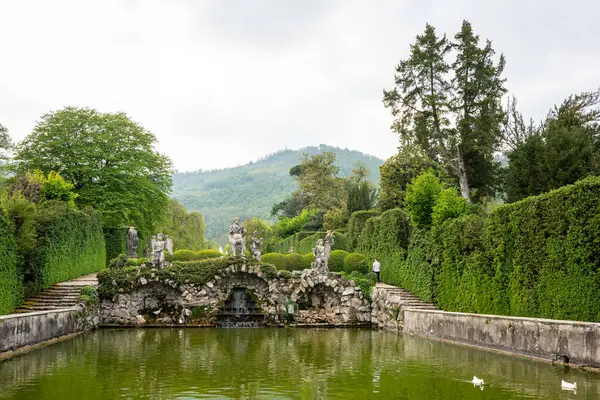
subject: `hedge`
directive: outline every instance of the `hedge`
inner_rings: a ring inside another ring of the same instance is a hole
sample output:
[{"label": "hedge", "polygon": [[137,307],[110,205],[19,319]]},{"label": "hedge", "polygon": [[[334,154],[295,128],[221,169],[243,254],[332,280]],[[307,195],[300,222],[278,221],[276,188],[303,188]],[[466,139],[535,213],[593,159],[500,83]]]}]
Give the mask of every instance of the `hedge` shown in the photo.
[{"label": "hedge", "polygon": [[446,221],[430,230],[415,230],[410,233],[408,220],[402,210],[390,210],[379,217],[367,219],[358,240],[358,248],[365,249],[367,258],[378,258],[381,263],[381,277],[384,282],[404,287],[425,300],[434,300],[443,310],[532,317],[592,321],[600,322],[600,177],[591,177],[572,185],[566,186],[542,195],[498,207],[488,216],[468,215]]},{"label": "hedge", "polygon": [[348,227],[347,237],[348,235],[347,245],[349,246],[344,250],[354,250],[357,248],[360,235],[364,228],[366,220],[372,217],[376,217],[380,215],[380,212],[376,210],[363,210],[352,213],[348,222],[347,229]]},{"label": "hedge", "polygon": [[36,212],[37,245],[33,252],[26,257],[26,262],[31,273],[27,278],[27,289],[26,296],[31,295],[42,289],[46,289],[55,283],[72,279],[93,272],[101,270],[106,264],[106,253],[100,213],[90,208],[80,211],[69,207],[67,203],[56,201],[47,201],[39,205]]},{"label": "hedge", "polygon": [[303,256],[302,255],[303,262],[303,266],[302,264],[303,269],[308,269],[312,268],[312,264],[315,260],[315,258],[313,254],[312,253],[308,253]]},{"label": "hedge", "polygon": [[12,312],[17,305],[21,304],[23,297],[23,290],[21,277],[17,269],[17,264],[16,245],[13,227],[4,212],[0,211],[0,234],[1,232],[0,244],[0,315]]},{"label": "hedge", "polygon": [[369,267],[365,256],[359,253],[352,253],[345,257],[343,264],[345,273],[350,274],[355,271],[356,271],[362,274],[367,274],[369,271]]},{"label": "hedge", "polygon": [[[319,239],[324,239],[326,232],[299,232],[289,237],[281,240],[268,248],[269,252],[280,253],[287,254],[291,246],[294,246],[294,252],[300,254],[312,253],[314,247]],[[349,248],[348,237],[346,233],[339,231],[334,231],[334,236],[335,236],[333,248],[335,250],[348,250]]]},{"label": "hedge", "polygon": [[[441,244],[441,270],[437,279],[438,301],[442,307],[451,310],[470,310],[481,313],[488,312],[521,316],[590,321],[600,321],[600,191],[600,177],[591,177],[572,185],[566,186],[548,193],[496,208],[483,224],[468,218],[448,221],[440,228],[439,238],[452,234],[459,234],[462,240],[446,240]],[[470,296],[462,296],[452,301],[451,296],[458,296],[461,290],[469,290]]]},{"label": "hedge", "polygon": [[328,261],[328,267],[331,272],[342,272],[344,269],[344,260],[349,254],[346,250],[335,250],[331,252],[330,257]]},{"label": "hedge", "polygon": [[217,258],[223,256],[218,250],[210,249],[206,249],[198,251],[194,251],[185,249],[174,251],[172,258],[173,261],[191,261],[207,259],[212,258]]},{"label": "hedge", "polygon": [[261,260],[266,263],[273,264],[277,269],[290,271],[299,270],[310,268],[310,264],[306,267],[306,261],[305,257],[297,253],[289,254],[271,253],[267,253],[262,255]]}]

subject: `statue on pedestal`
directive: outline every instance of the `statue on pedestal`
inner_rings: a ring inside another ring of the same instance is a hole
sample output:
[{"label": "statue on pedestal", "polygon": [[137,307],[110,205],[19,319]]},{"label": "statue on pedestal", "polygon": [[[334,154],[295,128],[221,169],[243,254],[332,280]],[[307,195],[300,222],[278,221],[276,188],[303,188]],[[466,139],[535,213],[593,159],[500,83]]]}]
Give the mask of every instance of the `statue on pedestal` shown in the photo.
[{"label": "statue on pedestal", "polygon": [[231,250],[233,256],[244,256],[245,250],[245,245],[246,229],[239,223],[240,219],[236,217],[233,224],[229,226],[229,242]]},{"label": "statue on pedestal", "polygon": [[327,258],[323,241],[323,239],[319,239],[316,245],[313,249],[313,253],[315,260],[311,265],[312,269],[320,273],[324,273],[324,274],[328,273]]},{"label": "statue on pedestal", "polygon": [[254,231],[250,241],[250,252],[254,259],[260,262],[261,260],[261,251],[260,246],[262,245],[263,239],[262,237],[259,241],[258,236],[258,232]]},{"label": "statue on pedestal", "polygon": [[138,258],[138,246],[139,240],[137,232],[134,227],[130,227],[126,235],[127,253],[127,258]]},{"label": "statue on pedestal", "polygon": [[154,268],[163,269],[166,265],[164,251],[167,250],[169,254],[173,255],[173,243],[172,238],[168,235],[164,236],[162,232],[158,234],[153,236],[152,239],[152,264]]},{"label": "statue on pedestal", "polygon": [[332,231],[328,230],[325,237],[324,242],[325,251],[326,265],[328,260],[331,253],[334,242],[334,238],[335,238]]}]

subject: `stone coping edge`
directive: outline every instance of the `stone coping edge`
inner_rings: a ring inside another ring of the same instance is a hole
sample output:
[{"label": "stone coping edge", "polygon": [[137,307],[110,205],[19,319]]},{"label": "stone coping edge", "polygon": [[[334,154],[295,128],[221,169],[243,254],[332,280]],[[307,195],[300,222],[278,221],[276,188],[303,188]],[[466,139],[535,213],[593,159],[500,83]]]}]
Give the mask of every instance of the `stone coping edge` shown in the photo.
[{"label": "stone coping edge", "polygon": [[513,357],[517,357],[552,365],[578,369],[596,373],[600,373],[600,367],[596,367],[588,365],[570,363],[566,363],[526,353],[519,352],[500,349],[494,347],[475,344],[463,341],[451,340],[419,333],[398,331],[398,333],[404,335],[422,337],[440,342],[447,343],[464,347],[473,348],[480,350]]},{"label": "stone coping edge", "polygon": [[20,356],[35,350],[55,344],[64,341],[69,340],[83,333],[83,332],[77,332],[50,339],[33,345],[27,345],[19,348],[15,350],[3,352],[0,353],[0,363],[8,360],[14,357]]},{"label": "stone coping edge", "polygon": [[522,321],[529,321],[556,324],[581,325],[588,325],[593,328],[600,329],[600,323],[582,321],[549,319],[529,317],[506,316],[500,315],[454,312],[439,310],[422,309],[406,307],[401,310],[403,311],[407,311],[423,313],[432,313],[459,316],[465,316],[483,318]]},{"label": "stone coping edge", "polygon": [[51,310],[47,310],[37,311],[26,313],[19,313],[3,315],[0,315],[0,321],[11,319],[17,319],[32,316],[36,316],[49,314],[56,313],[62,313],[69,312],[77,310],[76,306],[75,307],[60,309]]}]

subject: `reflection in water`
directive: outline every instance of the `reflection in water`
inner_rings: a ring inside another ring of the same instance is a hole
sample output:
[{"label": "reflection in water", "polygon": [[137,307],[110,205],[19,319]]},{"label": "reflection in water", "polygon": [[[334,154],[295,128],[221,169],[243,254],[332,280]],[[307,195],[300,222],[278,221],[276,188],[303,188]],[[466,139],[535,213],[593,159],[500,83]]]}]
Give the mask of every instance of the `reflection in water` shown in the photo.
[{"label": "reflection in water", "polygon": [[[33,399],[95,399],[130,398],[175,399],[198,398],[221,399],[225,398],[248,399],[268,398],[287,399],[316,399],[321,398],[344,399],[458,399],[557,398],[600,399],[600,375],[562,369],[545,364],[414,337],[370,330],[282,329],[178,329],[141,330],[100,330],[0,363],[0,398]],[[577,383],[577,393],[561,390],[561,379]],[[474,386],[471,379],[474,375],[485,380],[484,387]]]}]

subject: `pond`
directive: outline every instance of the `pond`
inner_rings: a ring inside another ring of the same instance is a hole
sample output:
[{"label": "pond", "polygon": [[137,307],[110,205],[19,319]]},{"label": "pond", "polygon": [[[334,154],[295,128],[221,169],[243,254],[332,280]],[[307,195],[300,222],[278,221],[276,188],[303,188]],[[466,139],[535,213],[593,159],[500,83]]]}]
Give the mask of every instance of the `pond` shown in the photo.
[{"label": "pond", "polygon": [[[553,399],[600,399],[600,375],[586,372],[411,336],[373,330],[345,329],[190,329],[148,329],[98,330],[0,363],[0,399],[168,399],[415,399],[509,399],[516,398]],[[577,383],[577,393],[561,390],[561,379]],[[483,390],[470,383],[474,374],[485,380]]]}]

